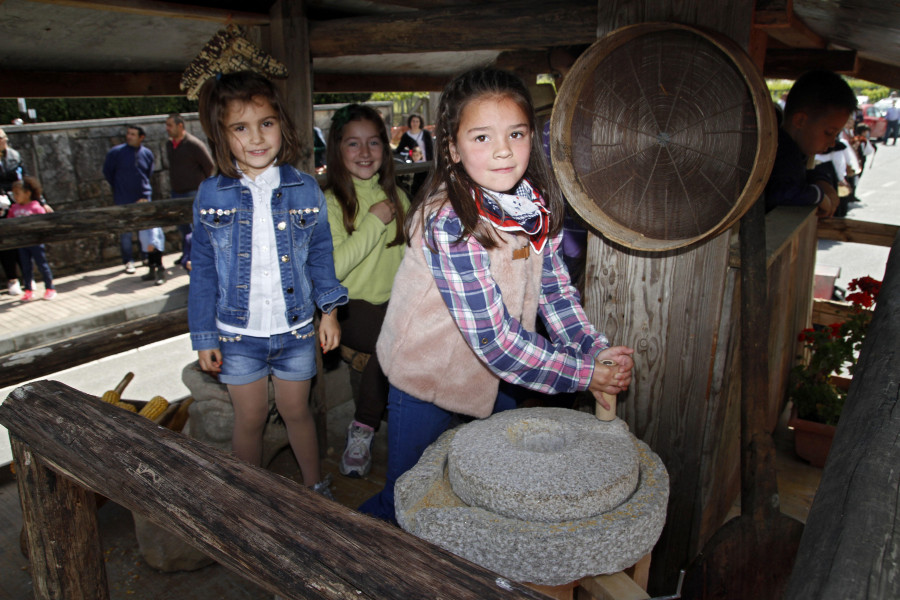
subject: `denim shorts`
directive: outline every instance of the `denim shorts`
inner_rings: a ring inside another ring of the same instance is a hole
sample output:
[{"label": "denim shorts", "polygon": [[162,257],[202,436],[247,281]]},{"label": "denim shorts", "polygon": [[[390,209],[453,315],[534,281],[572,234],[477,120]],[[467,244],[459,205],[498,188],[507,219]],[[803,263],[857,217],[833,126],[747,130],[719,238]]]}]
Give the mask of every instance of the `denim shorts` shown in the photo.
[{"label": "denim shorts", "polygon": [[247,336],[219,330],[219,347],[222,354],[222,364],[219,379],[222,383],[234,385],[248,384],[263,378],[271,374],[280,379],[290,381],[305,381],[313,378],[316,373],[315,348],[316,338],[313,324],[311,323],[296,330],[266,338]]}]

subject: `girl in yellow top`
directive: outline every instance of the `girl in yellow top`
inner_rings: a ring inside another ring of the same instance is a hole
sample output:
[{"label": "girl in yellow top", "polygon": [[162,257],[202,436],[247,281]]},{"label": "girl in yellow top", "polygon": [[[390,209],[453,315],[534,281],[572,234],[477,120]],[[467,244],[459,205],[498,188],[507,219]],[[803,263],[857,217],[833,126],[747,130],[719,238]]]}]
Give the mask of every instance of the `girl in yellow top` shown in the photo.
[{"label": "girl in yellow top", "polygon": [[379,113],[366,105],[352,104],[339,109],[333,116],[327,148],[328,179],[324,187],[334,248],[335,275],[349,291],[350,303],[339,309],[338,318],[342,328],[342,344],[371,356],[361,377],[354,420],[348,426],[347,443],[340,465],[340,473],[352,477],[364,477],[371,468],[371,446],[375,431],[379,427],[387,402],[388,384],[375,353],[375,343],[380,332],[395,275],[404,254],[406,237],[402,225],[409,206],[409,199],[396,185],[387,129]]}]

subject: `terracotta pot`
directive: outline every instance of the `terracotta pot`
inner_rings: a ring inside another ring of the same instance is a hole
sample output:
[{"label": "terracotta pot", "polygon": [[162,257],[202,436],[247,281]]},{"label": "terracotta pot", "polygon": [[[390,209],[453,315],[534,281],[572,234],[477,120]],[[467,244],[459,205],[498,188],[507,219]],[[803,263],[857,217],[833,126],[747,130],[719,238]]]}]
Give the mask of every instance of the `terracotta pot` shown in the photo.
[{"label": "terracotta pot", "polygon": [[796,406],[791,411],[788,425],[794,432],[796,454],[809,462],[813,467],[823,468],[830,450],[836,427],[803,419],[798,418]]}]

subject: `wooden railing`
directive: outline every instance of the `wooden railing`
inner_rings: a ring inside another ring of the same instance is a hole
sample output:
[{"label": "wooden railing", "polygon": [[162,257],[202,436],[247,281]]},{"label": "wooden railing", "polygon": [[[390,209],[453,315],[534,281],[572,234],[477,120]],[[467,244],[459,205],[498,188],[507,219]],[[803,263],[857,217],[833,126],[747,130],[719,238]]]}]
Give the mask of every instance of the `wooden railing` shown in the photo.
[{"label": "wooden railing", "polygon": [[[819,239],[866,244],[887,247],[891,247],[900,229],[900,226],[847,219],[825,219],[818,222],[817,234]],[[845,321],[853,309],[849,303],[823,299],[813,299],[812,323],[819,325],[829,325],[833,323]]]},{"label": "wooden railing", "polygon": [[178,535],[220,563],[272,593],[288,598],[371,599],[482,599],[545,598],[542,594],[436,547],[397,528],[334,503],[285,478],[241,462],[217,450],[57,382],[42,381],[16,389],[0,407],[0,423],[10,430],[36,598],[110,598],[97,525],[95,491]]},{"label": "wooden railing", "polygon": [[[0,387],[46,376],[64,369],[75,367],[107,356],[173,337],[187,332],[187,306],[174,303],[167,311],[155,316],[128,321],[35,348],[24,348],[16,352],[0,356]],[[193,199],[188,198],[158,200],[153,202],[69,211],[63,211],[21,219],[0,219],[0,249],[14,248],[31,245],[78,239],[115,232],[177,225],[191,221]],[[430,162],[396,165],[397,175],[427,171],[434,165]],[[318,175],[317,180],[324,183],[324,176]]]},{"label": "wooden railing", "polygon": [[852,599],[900,599],[900,549],[898,491],[900,485],[900,406],[900,351],[900,236],[895,233],[884,280],[827,462],[810,511],[785,600]]}]

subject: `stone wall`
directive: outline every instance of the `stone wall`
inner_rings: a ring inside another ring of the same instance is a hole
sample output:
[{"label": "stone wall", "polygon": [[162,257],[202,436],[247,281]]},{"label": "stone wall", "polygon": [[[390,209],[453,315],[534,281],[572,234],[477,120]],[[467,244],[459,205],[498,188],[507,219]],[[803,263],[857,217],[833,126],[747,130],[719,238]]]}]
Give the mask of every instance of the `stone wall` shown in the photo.
[{"label": "stone wall", "polygon": [[[10,146],[20,152],[27,174],[37,176],[44,188],[46,198],[55,211],[63,211],[108,206],[113,204],[111,188],[103,177],[102,168],[105,157],[110,148],[125,141],[126,123],[140,125],[146,132],[145,144],[155,155],[154,173],[152,177],[153,199],[169,198],[170,194],[168,171],[169,167],[165,151],[165,144],[168,139],[164,126],[166,115],[151,116],[40,124],[2,127],[9,137]],[[46,246],[54,275],[58,276],[117,264],[120,260],[118,234],[111,234],[65,242],[55,242]],[[196,114],[184,114],[186,129],[202,140],[206,140]],[[167,230],[167,254],[181,250],[181,238],[173,226]]]},{"label": "stone wall", "polygon": [[[164,147],[168,138],[165,129],[166,114],[138,117],[2,126],[8,135],[10,146],[20,152],[27,174],[36,176],[43,186],[46,198],[56,212],[113,205],[112,191],[102,174],[104,158],[111,147],[125,142],[126,124],[140,125],[147,133],[143,144],[153,152],[155,159],[154,171],[151,181],[153,191],[152,199],[170,198],[169,166]],[[118,234],[110,234],[70,241],[47,244],[47,253],[54,275],[58,276],[115,265],[121,261]],[[315,106],[314,121],[327,136],[331,116],[341,103]],[[183,113],[186,129],[201,140],[206,141],[197,113]],[[166,254],[181,252],[181,237],[174,226],[166,229]],[[393,118],[393,104],[389,102],[371,102],[389,124]]]}]

